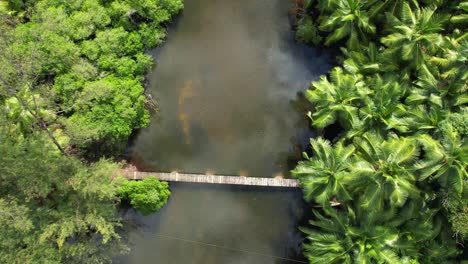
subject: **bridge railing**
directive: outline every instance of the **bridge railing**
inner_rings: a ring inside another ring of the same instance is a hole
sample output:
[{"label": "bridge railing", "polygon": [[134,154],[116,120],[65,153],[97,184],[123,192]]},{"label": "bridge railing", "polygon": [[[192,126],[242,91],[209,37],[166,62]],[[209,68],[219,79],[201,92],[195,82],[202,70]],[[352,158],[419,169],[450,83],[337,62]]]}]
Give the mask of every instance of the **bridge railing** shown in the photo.
[{"label": "bridge railing", "polygon": [[299,187],[299,181],[296,179],[286,179],[277,177],[275,178],[246,177],[242,176],[228,176],[220,175],[198,174],[193,174],[173,172],[169,173],[157,172],[126,171],[125,171],[121,171],[125,178],[137,180],[143,179],[149,177],[155,177],[164,181],[187,182],[197,183],[220,184],[245,185],[254,186],[290,187]]}]

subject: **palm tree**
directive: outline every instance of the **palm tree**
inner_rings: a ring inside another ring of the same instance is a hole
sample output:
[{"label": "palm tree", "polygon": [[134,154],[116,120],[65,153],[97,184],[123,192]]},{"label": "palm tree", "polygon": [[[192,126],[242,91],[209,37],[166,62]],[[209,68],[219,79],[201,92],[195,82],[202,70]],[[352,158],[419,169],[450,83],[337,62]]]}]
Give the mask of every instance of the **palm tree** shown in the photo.
[{"label": "palm tree", "polygon": [[402,263],[408,258],[402,258],[398,256],[398,250],[399,230],[395,227],[387,224],[394,216],[394,211],[381,212],[378,216],[359,209],[355,211],[348,206],[344,212],[338,212],[331,208],[324,207],[324,212],[330,217],[325,217],[321,213],[314,211],[315,216],[317,220],[309,222],[312,226],[318,227],[320,231],[315,229],[301,228],[301,231],[307,234],[307,242],[303,245],[306,256],[311,264],[358,263]]},{"label": "palm tree", "polygon": [[407,128],[406,134],[411,135],[427,133],[431,134],[438,129],[438,125],[447,118],[448,111],[435,107],[425,104],[413,105],[415,106],[408,107],[404,114],[398,118],[398,122],[403,123],[401,124]]},{"label": "palm tree", "polygon": [[462,139],[454,129],[450,123],[445,122],[440,125],[440,141],[436,140],[427,134],[418,135],[417,139],[423,147],[425,152],[424,160],[415,165],[418,170],[419,181],[424,181],[428,179],[436,179],[441,185],[441,186],[449,191],[453,191],[460,195],[463,191],[464,187],[464,183],[468,177],[467,169],[468,159],[468,145],[465,138]]},{"label": "palm tree", "polygon": [[337,1],[333,0],[320,0],[322,1],[317,1],[316,7],[322,14],[324,13],[333,12],[338,6],[338,5]]},{"label": "palm tree", "polygon": [[333,6],[333,10],[331,16],[321,16],[322,20],[319,27],[321,31],[333,32],[326,38],[325,45],[329,45],[343,39],[348,38],[347,43],[348,49],[355,50],[359,48],[361,43],[365,45],[368,39],[367,36],[370,34],[374,34],[376,29],[374,25],[370,21],[365,7],[366,1],[356,0],[337,0]]},{"label": "palm tree", "polygon": [[417,0],[381,0],[379,1],[373,1],[369,8],[369,17],[373,17],[379,14],[383,14],[388,13],[393,15],[394,16],[401,13],[402,7],[403,9],[403,4],[408,4],[413,8],[419,8],[419,4]]},{"label": "palm tree", "polygon": [[384,211],[375,212],[364,210],[358,206],[349,206],[341,210],[335,210],[330,207],[323,207],[323,213],[314,210],[315,219],[308,222],[316,228],[300,228],[307,236],[307,240],[303,245],[306,256],[311,264],[336,263],[417,263],[444,263],[447,258],[456,256],[457,252],[455,244],[440,240],[440,235],[443,230],[441,221],[437,214],[438,210],[430,209],[420,201],[409,201],[406,206],[398,210],[394,207]]},{"label": "palm tree", "polygon": [[361,75],[349,74],[345,74],[341,68],[337,67],[330,72],[330,82],[325,76],[321,76],[320,81],[312,82],[312,89],[306,91],[306,95],[307,99],[314,104],[315,111],[312,115],[309,111],[309,117],[311,117],[314,127],[323,128],[333,123],[338,120],[343,127],[350,128],[357,120],[357,109],[355,102],[360,100],[360,97],[371,92],[366,89]]},{"label": "palm tree", "polygon": [[460,1],[460,2],[456,8],[454,9],[462,11],[457,13],[451,16],[450,21],[451,23],[458,24],[466,24],[468,21],[468,15],[466,11],[467,11],[468,3],[465,1]]},{"label": "palm tree", "polygon": [[387,53],[382,53],[372,41],[367,47],[362,47],[362,49],[358,51],[348,50],[344,48],[341,49],[344,54],[347,58],[343,63],[343,67],[350,73],[355,74],[365,74],[386,73],[399,70],[398,66],[391,57],[389,58]]},{"label": "palm tree", "polygon": [[347,189],[346,182],[346,178],[351,176],[350,169],[352,162],[352,157],[354,150],[354,146],[345,146],[341,141],[332,146],[329,141],[322,138],[317,139],[311,139],[310,142],[314,153],[314,157],[309,157],[305,154],[306,160],[300,162],[292,172],[293,176],[299,179],[304,192],[305,198],[308,202],[312,200],[318,203],[323,204],[329,203],[330,199],[334,197],[339,201],[351,200],[351,196]]},{"label": "palm tree", "polygon": [[369,43],[368,47],[367,47],[360,51],[349,51],[342,47],[342,51],[347,58],[344,62],[343,66],[347,71],[354,74],[370,72],[370,73],[374,73],[379,70],[381,65],[378,60],[378,52],[375,43]]},{"label": "palm tree", "polygon": [[442,36],[440,34],[443,28],[443,24],[446,20],[446,16],[439,16],[435,15],[435,9],[427,8],[412,10],[409,4],[405,2],[402,7],[401,15],[399,19],[390,15],[389,19],[391,28],[395,28],[395,32],[386,36],[381,39],[382,43],[388,47],[387,51],[394,55],[396,60],[401,60],[408,62],[413,69],[418,69],[426,63],[427,59],[438,51],[443,42]]},{"label": "palm tree", "polygon": [[446,228],[442,228],[445,221],[443,216],[439,212],[439,208],[430,205],[430,203],[421,199],[419,200],[411,200],[403,207],[397,211],[394,218],[388,220],[386,224],[391,226],[398,227],[400,239],[396,242],[399,249],[403,256],[413,256],[419,261],[416,263],[453,263],[446,260],[457,255],[457,248],[454,241],[449,239],[442,238],[447,235],[452,236],[451,232]]},{"label": "palm tree", "polygon": [[440,109],[444,107],[443,98],[442,99],[443,93],[442,89],[439,89],[440,83],[440,79],[436,76],[433,75],[433,72],[438,73],[437,69],[433,69],[436,67],[431,67],[431,69],[426,65],[422,65],[419,70],[419,74],[417,80],[413,82],[413,86],[410,90],[410,95],[406,98],[405,103],[409,105],[415,105],[426,104]]},{"label": "palm tree", "polygon": [[376,74],[366,80],[366,84],[371,92],[361,97],[361,104],[357,106],[359,109],[359,119],[360,123],[355,125],[354,127],[347,132],[347,137],[349,138],[366,133],[368,131],[374,131],[384,136],[392,129],[395,129],[402,132],[407,132],[407,125],[401,122],[399,116],[403,115],[406,111],[405,107],[400,101],[405,93],[405,89],[400,85],[398,81],[393,78],[385,77]]},{"label": "palm tree", "polygon": [[432,87],[437,90],[446,102],[446,107],[457,107],[468,102],[468,84],[468,67],[466,63],[468,56],[468,34],[464,34],[458,38],[450,37],[445,37],[443,43],[441,56],[434,56],[429,60],[436,67],[436,71],[433,67],[431,72],[425,70],[420,78],[422,84],[427,84],[427,79],[431,80]]},{"label": "palm tree", "polygon": [[409,105],[418,106],[423,104],[440,109],[457,110],[464,104],[468,103],[468,87],[467,83],[468,75],[468,69],[465,63],[468,53],[468,42],[464,41],[461,45],[455,40],[451,38],[446,38],[442,54],[443,55],[438,57],[434,56],[430,59],[430,64],[425,64],[420,67],[418,71],[418,78],[413,82],[413,86],[410,90],[410,95],[406,98],[405,103]]},{"label": "palm tree", "polygon": [[353,174],[356,175],[356,184],[349,183],[354,188],[354,192],[358,192],[362,193],[360,201],[361,206],[371,211],[377,211],[382,209],[388,202],[391,207],[400,207],[404,205],[408,197],[419,198],[419,191],[416,185],[416,176],[413,171],[413,169],[418,152],[417,144],[410,138],[404,138],[392,137],[385,141],[380,136],[371,133],[367,133],[361,137],[354,138],[354,144],[357,150],[356,156],[361,159],[353,164]]},{"label": "palm tree", "polygon": [[347,130],[346,138],[351,138],[365,133],[371,130],[376,131],[380,134],[384,135],[392,129],[404,132],[407,132],[407,125],[398,118],[405,113],[406,109],[404,105],[400,102],[401,98],[405,95],[406,89],[398,83],[405,82],[388,77],[383,77],[377,74],[363,81],[361,75],[344,73],[341,68],[335,68],[330,75],[331,82],[323,76],[320,81],[312,83],[313,89],[306,92],[306,96],[314,105],[316,110],[313,114],[309,114],[315,127],[322,128],[332,124],[337,121]]}]

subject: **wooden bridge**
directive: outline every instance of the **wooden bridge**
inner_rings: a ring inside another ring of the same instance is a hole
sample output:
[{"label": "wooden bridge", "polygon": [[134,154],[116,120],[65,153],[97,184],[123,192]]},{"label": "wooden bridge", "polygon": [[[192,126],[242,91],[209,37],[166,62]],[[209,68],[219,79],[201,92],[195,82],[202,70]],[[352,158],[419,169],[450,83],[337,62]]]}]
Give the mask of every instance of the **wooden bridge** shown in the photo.
[{"label": "wooden bridge", "polygon": [[169,173],[155,172],[126,171],[125,171],[122,171],[123,176],[128,179],[138,180],[150,177],[154,177],[164,181],[187,182],[196,183],[219,184],[244,185],[255,186],[289,187],[299,187],[299,181],[296,179],[272,178],[247,177],[241,176],[227,176],[219,175],[197,174],[190,174],[174,172]]}]

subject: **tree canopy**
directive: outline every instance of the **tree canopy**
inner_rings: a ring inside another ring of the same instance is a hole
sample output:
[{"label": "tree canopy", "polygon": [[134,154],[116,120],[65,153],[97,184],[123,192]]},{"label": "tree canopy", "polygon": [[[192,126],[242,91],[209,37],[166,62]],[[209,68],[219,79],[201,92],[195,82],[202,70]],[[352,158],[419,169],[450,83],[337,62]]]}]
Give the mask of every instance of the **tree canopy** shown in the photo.
[{"label": "tree canopy", "polygon": [[[83,0],[74,2],[66,1],[7,1],[13,15],[3,16],[0,59],[4,67],[1,87],[7,92],[6,97],[16,97],[30,94],[45,102],[39,107],[42,112],[48,112],[46,123],[52,134],[59,128],[63,136],[68,138],[62,149],[70,148],[92,158],[119,153],[133,130],[147,126],[149,122],[148,101],[143,92],[144,75],[153,65],[152,58],[144,51],[161,43],[165,35],[164,24],[183,8],[182,0],[158,1],[128,1],[124,0],[112,1]],[[20,98],[20,104],[24,107],[29,98]],[[36,118],[45,119],[44,114],[35,113]]]},{"label": "tree canopy", "polygon": [[169,186],[167,182],[160,182],[156,177],[150,177],[140,181],[126,181],[119,187],[118,192],[122,199],[128,200],[133,207],[144,215],[147,215],[158,211],[167,202],[170,192],[168,188]]},{"label": "tree canopy", "polygon": [[[149,125],[149,112],[143,86],[144,75],[153,65],[152,58],[144,52],[161,43],[165,35],[165,24],[184,7],[181,0],[128,1],[124,0],[109,1],[89,0],[70,1],[58,0],[9,0],[0,2],[0,133],[0,263],[108,263],[114,254],[128,251],[119,234],[121,223],[117,210],[120,199],[119,187],[122,183],[116,172],[122,165],[102,157],[112,157],[120,152],[134,130]],[[164,204],[169,194],[166,183],[158,183],[159,187],[150,194],[160,197],[158,208]]]},{"label": "tree canopy", "polygon": [[[304,244],[305,254],[312,263],[450,263],[456,261],[456,257],[467,234],[467,188],[468,146],[466,136],[466,121],[468,117],[466,48],[468,44],[466,29],[467,24],[466,1],[419,1],[405,0],[391,1],[371,0],[305,1],[295,14],[298,19],[297,38],[315,45],[340,45],[342,52],[338,60],[341,64],[312,84],[305,97],[313,103],[314,110],[308,113],[315,128],[326,130],[339,127],[338,136],[332,139],[311,139],[311,149],[292,172],[300,181],[307,201],[321,205],[322,209],[314,211],[315,216],[310,222],[313,228],[303,227],[308,241]],[[338,206],[330,207],[331,202]]]},{"label": "tree canopy", "polygon": [[113,181],[111,177],[119,165],[105,160],[87,166],[75,158],[63,156],[60,152],[56,151],[43,132],[35,133],[27,138],[9,136],[3,126],[0,138],[0,195],[0,235],[2,239],[0,246],[0,263],[100,263],[107,259],[114,253],[127,251],[116,230],[121,224],[116,212],[117,196],[117,181]]}]

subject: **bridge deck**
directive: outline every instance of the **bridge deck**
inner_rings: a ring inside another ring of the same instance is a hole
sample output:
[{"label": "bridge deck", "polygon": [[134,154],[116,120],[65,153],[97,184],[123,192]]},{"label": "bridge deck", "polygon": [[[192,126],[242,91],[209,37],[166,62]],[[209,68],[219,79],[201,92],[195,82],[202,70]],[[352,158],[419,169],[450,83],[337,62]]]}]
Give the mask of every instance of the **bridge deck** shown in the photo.
[{"label": "bridge deck", "polygon": [[151,172],[129,171],[123,171],[123,175],[125,178],[138,180],[153,176],[161,180],[165,181],[188,182],[197,183],[220,184],[245,185],[256,186],[263,186],[286,187],[299,187],[299,183],[297,179],[269,178],[234,176],[213,175],[199,174],[190,174],[173,172],[171,173]]}]

